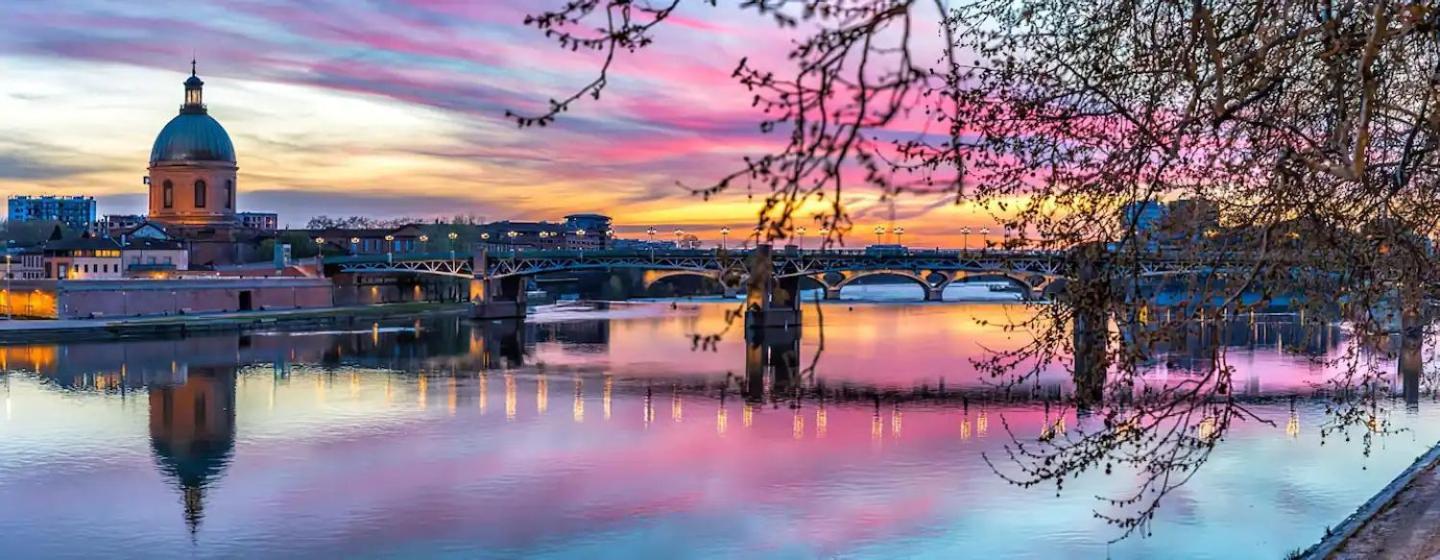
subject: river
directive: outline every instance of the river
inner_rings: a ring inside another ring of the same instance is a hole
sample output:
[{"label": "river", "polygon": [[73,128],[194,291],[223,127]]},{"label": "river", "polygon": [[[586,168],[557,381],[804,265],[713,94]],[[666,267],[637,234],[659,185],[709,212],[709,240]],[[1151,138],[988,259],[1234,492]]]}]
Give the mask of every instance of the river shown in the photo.
[{"label": "river", "polygon": [[[1277,558],[1316,541],[1440,438],[1433,396],[1408,405],[1387,399],[1376,409],[1391,429],[1320,435],[1331,416],[1314,390],[1328,370],[1307,356],[1282,349],[1297,332],[1285,317],[1266,318],[1224,337],[1239,396],[1256,417],[1231,426],[1192,478],[1165,496],[1145,532],[1110,543],[1123,532],[1094,515],[1118,512],[1096,497],[1122,496],[1140,480],[1136,471],[1087,471],[1057,487],[1011,485],[1005,449],[1017,441],[1071,436],[1089,420],[1054,402],[1074,389],[1063,369],[1047,369],[1022,392],[998,393],[969,360],[1019,343],[999,325],[1031,312],[1021,304],[845,301],[824,304],[824,325],[808,303],[800,338],[750,346],[725,316],[737,304],[723,301],[658,301],[544,309],[522,325],[438,317],[338,331],[228,334],[180,339],[12,345],[1,348],[3,408],[0,412],[0,547],[6,557],[322,557],[727,558],[902,557],[913,558]],[[1154,364],[1154,379],[1184,377],[1199,356],[1179,352]],[[1343,331],[1333,327],[1303,344],[1325,355],[1346,347]]]}]

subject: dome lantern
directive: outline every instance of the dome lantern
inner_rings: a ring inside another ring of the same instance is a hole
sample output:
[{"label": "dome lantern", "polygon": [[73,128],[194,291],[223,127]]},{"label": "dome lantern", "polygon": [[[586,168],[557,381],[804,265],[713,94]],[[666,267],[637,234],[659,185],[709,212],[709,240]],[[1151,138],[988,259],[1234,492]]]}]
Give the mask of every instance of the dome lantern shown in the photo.
[{"label": "dome lantern", "polygon": [[203,103],[203,98],[202,94],[203,86],[203,82],[196,74],[196,61],[192,57],[192,75],[184,82],[185,90],[185,102],[181,109],[181,113],[205,113],[206,109]]}]

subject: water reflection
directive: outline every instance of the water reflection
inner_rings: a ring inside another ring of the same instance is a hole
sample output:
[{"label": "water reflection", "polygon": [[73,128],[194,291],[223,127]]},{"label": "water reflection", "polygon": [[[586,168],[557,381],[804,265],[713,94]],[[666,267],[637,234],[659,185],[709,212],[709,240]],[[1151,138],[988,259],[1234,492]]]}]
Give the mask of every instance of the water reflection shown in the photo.
[{"label": "water reflection", "polygon": [[[1008,306],[835,306],[826,327],[826,354],[815,371],[806,370],[817,344],[817,328],[752,339],[728,337],[711,351],[691,351],[688,337],[721,324],[723,305],[688,305],[625,317],[478,324],[454,317],[327,332],[272,332],[188,338],[0,347],[8,387],[17,385],[21,424],[0,423],[0,459],[1,493],[6,503],[54,503],[53,515],[80,515],[86,506],[47,495],[65,477],[67,457],[97,454],[124,464],[125,437],[70,433],[70,414],[95,414],[117,427],[138,404],[148,425],[148,455],[171,488],[171,506],[128,552],[184,557],[191,549],[167,540],[163,524],[172,519],[207,556],[241,552],[298,530],[252,512],[306,519],[312,536],[287,554],[405,553],[494,550],[521,555],[592,555],[585,542],[666,554],[694,548],[702,555],[820,556],[842,554],[1091,554],[1104,551],[1110,532],[1089,518],[1090,497],[1134,483],[1130,474],[1092,477],[1064,496],[1007,487],[985,465],[1012,437],[1040,441],[1067,437],[1091,422],[1059,404],[1080,389],[1064,370],[1045,371],[1026,387],[1001,387],[965,360],[980,350],[1017,344],[999,328],[980,328],[974,320],[1024,312]],[[1303,355],[1339,352],[1349,343],[1340,330],[1306,331],[1284,315],[1196,325],[1192,335],[1169,342],[1151,357],[1154,379],[1188,375],[1217,343],[1227,346],[1244,388],[1236,397],[1276,424],[1228,428],[1238,472],[1223,463],[1192,484],[1176,509],[1158,519],[1173,551],[1140,539],[1110,549],[1123,555],[1225,556],[1236,551],[1206,542],[1230,533],[1238,546],[1285,550],[1306,544],[1388,480],[1436,431],[1415,420],[1413,436],[1370,458],[1342,445],[1320,448],[1316,432],[1325,421],[1324,367]],[[1258,521],[1225,505],[1271,491],[1295,502]],[[135,479],[103,472],[137,490],[115,500],[117,513],[155,500]],[[0,514],[0,534],[55,535],[16,514]],[[77,545],[0,539],[0,545],[39,556]],[[1429,389],[1413,366],[1398,390],[1413,407]],[[1253,468],[1256,460],[1310,465],[1304,474]],[[998,535],[1052,534],[1051,543],[1024,545]],[[1202,441],[1225,431],[1215,418],[1199,422]],[[1264,525],[1270,533],[1246,537],[1246,525]],[[1023,519],[994,518],[1001,511],[1027,511]],[[1420,358],[1419,352],[1400,356],[1402,370]],[[118,403],[120,409],[94,412],[95,405]]]},{"label": "water reflection", "polygon": [[149,393],[149,414],[150,440],[157,464],[174,482],[183,497],[185,523],[191,532],[195,532],[204,515],[205,492],[214,479],[222,474],[230,459],[235,444],[235,371],[233,366],[192,368],[183,374],[183,381],[152,386]]}]

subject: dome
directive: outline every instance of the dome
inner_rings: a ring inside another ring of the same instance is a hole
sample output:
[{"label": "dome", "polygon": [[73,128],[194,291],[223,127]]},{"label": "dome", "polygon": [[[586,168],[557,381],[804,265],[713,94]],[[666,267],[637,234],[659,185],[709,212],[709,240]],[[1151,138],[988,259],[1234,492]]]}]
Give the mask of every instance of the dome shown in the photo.
[{"label": "dome", "polygon": [[150,157],[151,165],[161,162],[192,162],[209,161],[234,163],[237,161],[232,142],[226,131],[215,119],[202,112],[182,112],[165,125],[155,140]]}]

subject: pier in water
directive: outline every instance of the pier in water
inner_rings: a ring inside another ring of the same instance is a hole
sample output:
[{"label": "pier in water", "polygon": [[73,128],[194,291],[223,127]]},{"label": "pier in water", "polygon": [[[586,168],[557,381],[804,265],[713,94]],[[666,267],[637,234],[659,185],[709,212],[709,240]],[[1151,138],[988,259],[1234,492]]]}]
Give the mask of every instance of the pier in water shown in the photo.
[{"label": "pier in water", "polygon": [[[1023,340],[998,326],[1033,311],[1020,304],[851,302],[825,303],[823,330],[808,303],[800,337],[752,345],[724,316],[737,305],[727,301],[666,301],[543,310],[523,324],[437,317],[342,331],[229,334],[181,339],[31,344],[1,347],[0,550],[13,557],[118,555],[136,557],[347,557],[445,555],[460,557],[935,557],[1277,558],[1315,542],[1440,438],[1440,415],[1432,398],[1384,400],[1373,411],[1388,428],[1320,433],[1336,421],[1319,389],[1329,375],[1324,366],[1293,348],[1334,356],[1349,344],[1340,327],[1302,332],[1284,315],[1215,331],[1213,341],[1228,345],[1236,398],[1254,418],[1234,422],[1190,481],[1167,495],[1144,532],[1113,542],[1123,531],[1095,516],[1125,513],[1097,497],[1125,497],[1142,477],[1124,467],[1086,472],[1064,483],[1023,487],[1008,482],[1007,444],[1066,437],[1096,421],[1058,403],[1075,390],[1066,370],[1050,367],[1022,387],[999,388],[970,361]],[[1148,379],[1182,380],[1208,353],[1178,350],[1155,361]],[[721,333],[713,347],[703,337]]]}]

